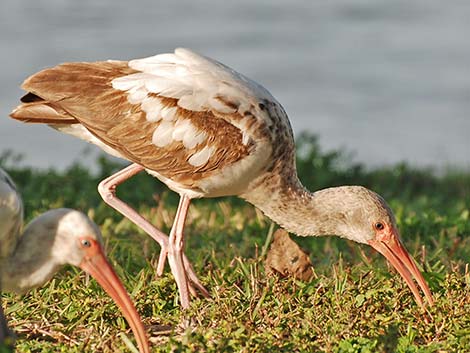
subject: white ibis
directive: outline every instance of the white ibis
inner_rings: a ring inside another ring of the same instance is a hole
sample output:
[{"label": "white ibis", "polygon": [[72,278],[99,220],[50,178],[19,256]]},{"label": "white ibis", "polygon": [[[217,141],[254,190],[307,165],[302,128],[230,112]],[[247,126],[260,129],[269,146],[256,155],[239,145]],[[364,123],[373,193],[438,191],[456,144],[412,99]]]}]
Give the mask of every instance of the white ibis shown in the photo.
[{"label": "white ibis", "polygon": [[[337,235],[361,243],[368,244],[384,255],[404,278],[420,305],[424,305],[413,276],[431,305],[433,300],[430,290],[414,262],[402,244],[392,211],[379,195],[361,186],[343,186],[312,192],[307,191],[297,177],[295,162],[295,148],[291,126],[283,108],[265,88],[217,61],[197,54],[187,49],[176,49],[174,53],[162,54],[138,60],[66,63],[37,73],[28,78],[22,86],[28,93],[21,99],[22,103],[11,114],[11,118],[30,123],[46,123],[56,129],[95,144],[112,155],[126,159],[134,163],[99,183],[99,191],[106,202],[141,227],[159,242],[162,248],[156,274],[161,274],[166,255],[178,286],[183,309],[189,306],[189,291],[194,291],[194,286],[204,291],[183,253],[184,243],[183,229],[190,201],[196,198],[236,195],[255,205],[267,216],[287,230],[301,236]],[[114,194],[116,186],[144,169],[180,195],[180,202],[169,238],[158,230]]]},{"label": "white ibis", "polygon": [[[107,260],[102,247],[102,236],[97,226],[83,213],[75,210],[62,208],[48,211],[34,219],[25,229],[21,236],[20,231],[23,221],[23,208],[21,198],[12,180],[4,171],[0,168],[0,286],[1,290],[23,293],[31,289],[42,285],[52,277],[63,265],[70,264],[79,267],[94,277],[97,281],[114,300],[125,316],[136,337],[140,352],[149,353],[149,346],[143,325],[137,312],[125,289]],[[6,323],[2,322],[0,326],[0,338],[8,336]]]}]

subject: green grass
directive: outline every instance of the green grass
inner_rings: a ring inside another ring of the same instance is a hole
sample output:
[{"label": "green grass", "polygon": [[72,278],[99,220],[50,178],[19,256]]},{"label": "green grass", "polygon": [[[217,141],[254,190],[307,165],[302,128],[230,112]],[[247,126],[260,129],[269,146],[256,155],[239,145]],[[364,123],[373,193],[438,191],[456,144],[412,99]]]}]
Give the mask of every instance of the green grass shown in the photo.
[{"label": "green grass", "polygon": [[[341,184],[359,184],[367,186],[382,194],[394,210],[404,242],[424,272],[436,299],[436,305],[424,313],[415,303],[411,293],[398,274],[389,271],[384,259],[365,246],[334,238],[294,238],[310,255],[317,276],[310,282],[265,276],[261,254],[271,222],[251,206],[236,198],[194,201],[187,223],[187,253],[202,281],[211,292],[213,298],[194,300],[190,309],[183,314],[178,306],[176,286],[168,269],[162,278],[155,279],[153,267],[158,257],[159,248],[149,237],[102,202],[96,190],[99,181],[119,167],[106,159],[100,159],[98,175],[91,175],[86,168],[76,165],[64,172],[42,171],[14,167],[12,158],[5,155],[0,161],[16,181],[23,194],[27,221],[47,209],[64,206],[84,210],[101,226],[110,259],[134,300],[151,337],[153,352],[322,352],[349,353],[384,352],[467,352],[470,342],[470,172],[450,170],[437,176],[433,171],[412,168],[404,164],[375,170],[351,162],[343,152],[323,153],[314,137],[304,135],[300,140],[298,166],[301,179],[312,190]],[[75,268],[68,267],[42,288],[21,296],[6,293],[2,295],[10,326],[18,335],[17,346],[18,352],[131,352],[126,342],[133,338],[118,309],[93,280],[88,283],[86,276]],[[168,232],[176,209],[177,197],[152,177],[142,174],[127,182],[118,189],[118,195],[129,202],[161,229]]]}]

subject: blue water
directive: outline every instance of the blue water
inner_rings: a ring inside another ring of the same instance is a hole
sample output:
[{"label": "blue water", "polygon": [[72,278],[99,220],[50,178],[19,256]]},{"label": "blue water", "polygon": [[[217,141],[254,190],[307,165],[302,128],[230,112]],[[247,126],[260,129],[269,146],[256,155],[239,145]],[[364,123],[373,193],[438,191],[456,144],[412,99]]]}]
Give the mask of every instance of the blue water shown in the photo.
[{"label": "blue water", "polygon": [[44,167],[54,166],[62,168],[77,160],[92,161],[97,149],[89,148],[90,155],[84,156],[85,143],[42,126],[23,125],[6,117],[22,93],[19,86],[24,78],[42,68],[66,61],[138,58],[172,50],[177,46],[185,46],[221,61],[261,83],[271,91],[284,106],[289,115],[296,133],[307,130],[317,133],[325,149],[345,148],[353,152],[356,160],[373,166],[405,161],[418,165],[470,167],[470,2],[461,0],[446,4],[439,0],[403,1],[370,0],[290,1],[277,0],[224,2],[206,1],[160,1],[150,0],[130,2],[107,0],[64,1],[60,0],[3,0],[0,4],[0,79],[0,153],[8,149],[24,154],[23,164]]}]

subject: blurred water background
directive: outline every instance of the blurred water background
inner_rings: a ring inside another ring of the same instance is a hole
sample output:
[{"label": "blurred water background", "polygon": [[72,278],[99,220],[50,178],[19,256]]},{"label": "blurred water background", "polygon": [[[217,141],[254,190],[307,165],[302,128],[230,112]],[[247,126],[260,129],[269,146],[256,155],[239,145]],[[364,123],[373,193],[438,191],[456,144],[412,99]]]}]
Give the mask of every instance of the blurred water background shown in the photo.
[{"label": "blurred water background", "polygon": [[66,61],[84,61],[139,58],[173,50],[176,46],[184,46],[221,61],[264,85],[283,105],[289,115],[296,134],[305,130],[318,134],[325,150],[343,148],[354,153],[354,159],[372,167],[404,161],[419,166],[470,168],[470,2],[464,0],[447,3],[436,0],[401,1],[373,0],[288,1],[274,0],[255,1],[247,0],[230,1],[186,0],[182,1],[48,0],[2,0],[0,4],[0,154],[8,149],[23,154],[23,165],[63,168],[78,160],[92,163],[98,150],[80,141],[43,126],[24,125],[8,118],[8,113],[16,105],[22,92],[19,86],[23,79],[40,69]]}]

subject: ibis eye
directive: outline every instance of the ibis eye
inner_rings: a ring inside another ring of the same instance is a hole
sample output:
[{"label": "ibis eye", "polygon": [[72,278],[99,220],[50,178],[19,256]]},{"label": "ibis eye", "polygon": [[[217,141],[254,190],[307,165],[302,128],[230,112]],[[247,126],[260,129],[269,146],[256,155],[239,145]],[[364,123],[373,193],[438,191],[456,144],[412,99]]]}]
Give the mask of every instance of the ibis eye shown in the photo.
[{"label": "ibis eye", "polygon": [[84,238],[81,242],[81,243],[83,247],[87,247],[87,248],[91,247],[91,242],[89,240],[85,239]]},{"label": "ibis eye", "polygon": [[376,222],[374,226],[376,230],[380,231],[384,229],[385,228],[383,223],[379,222]]}]

